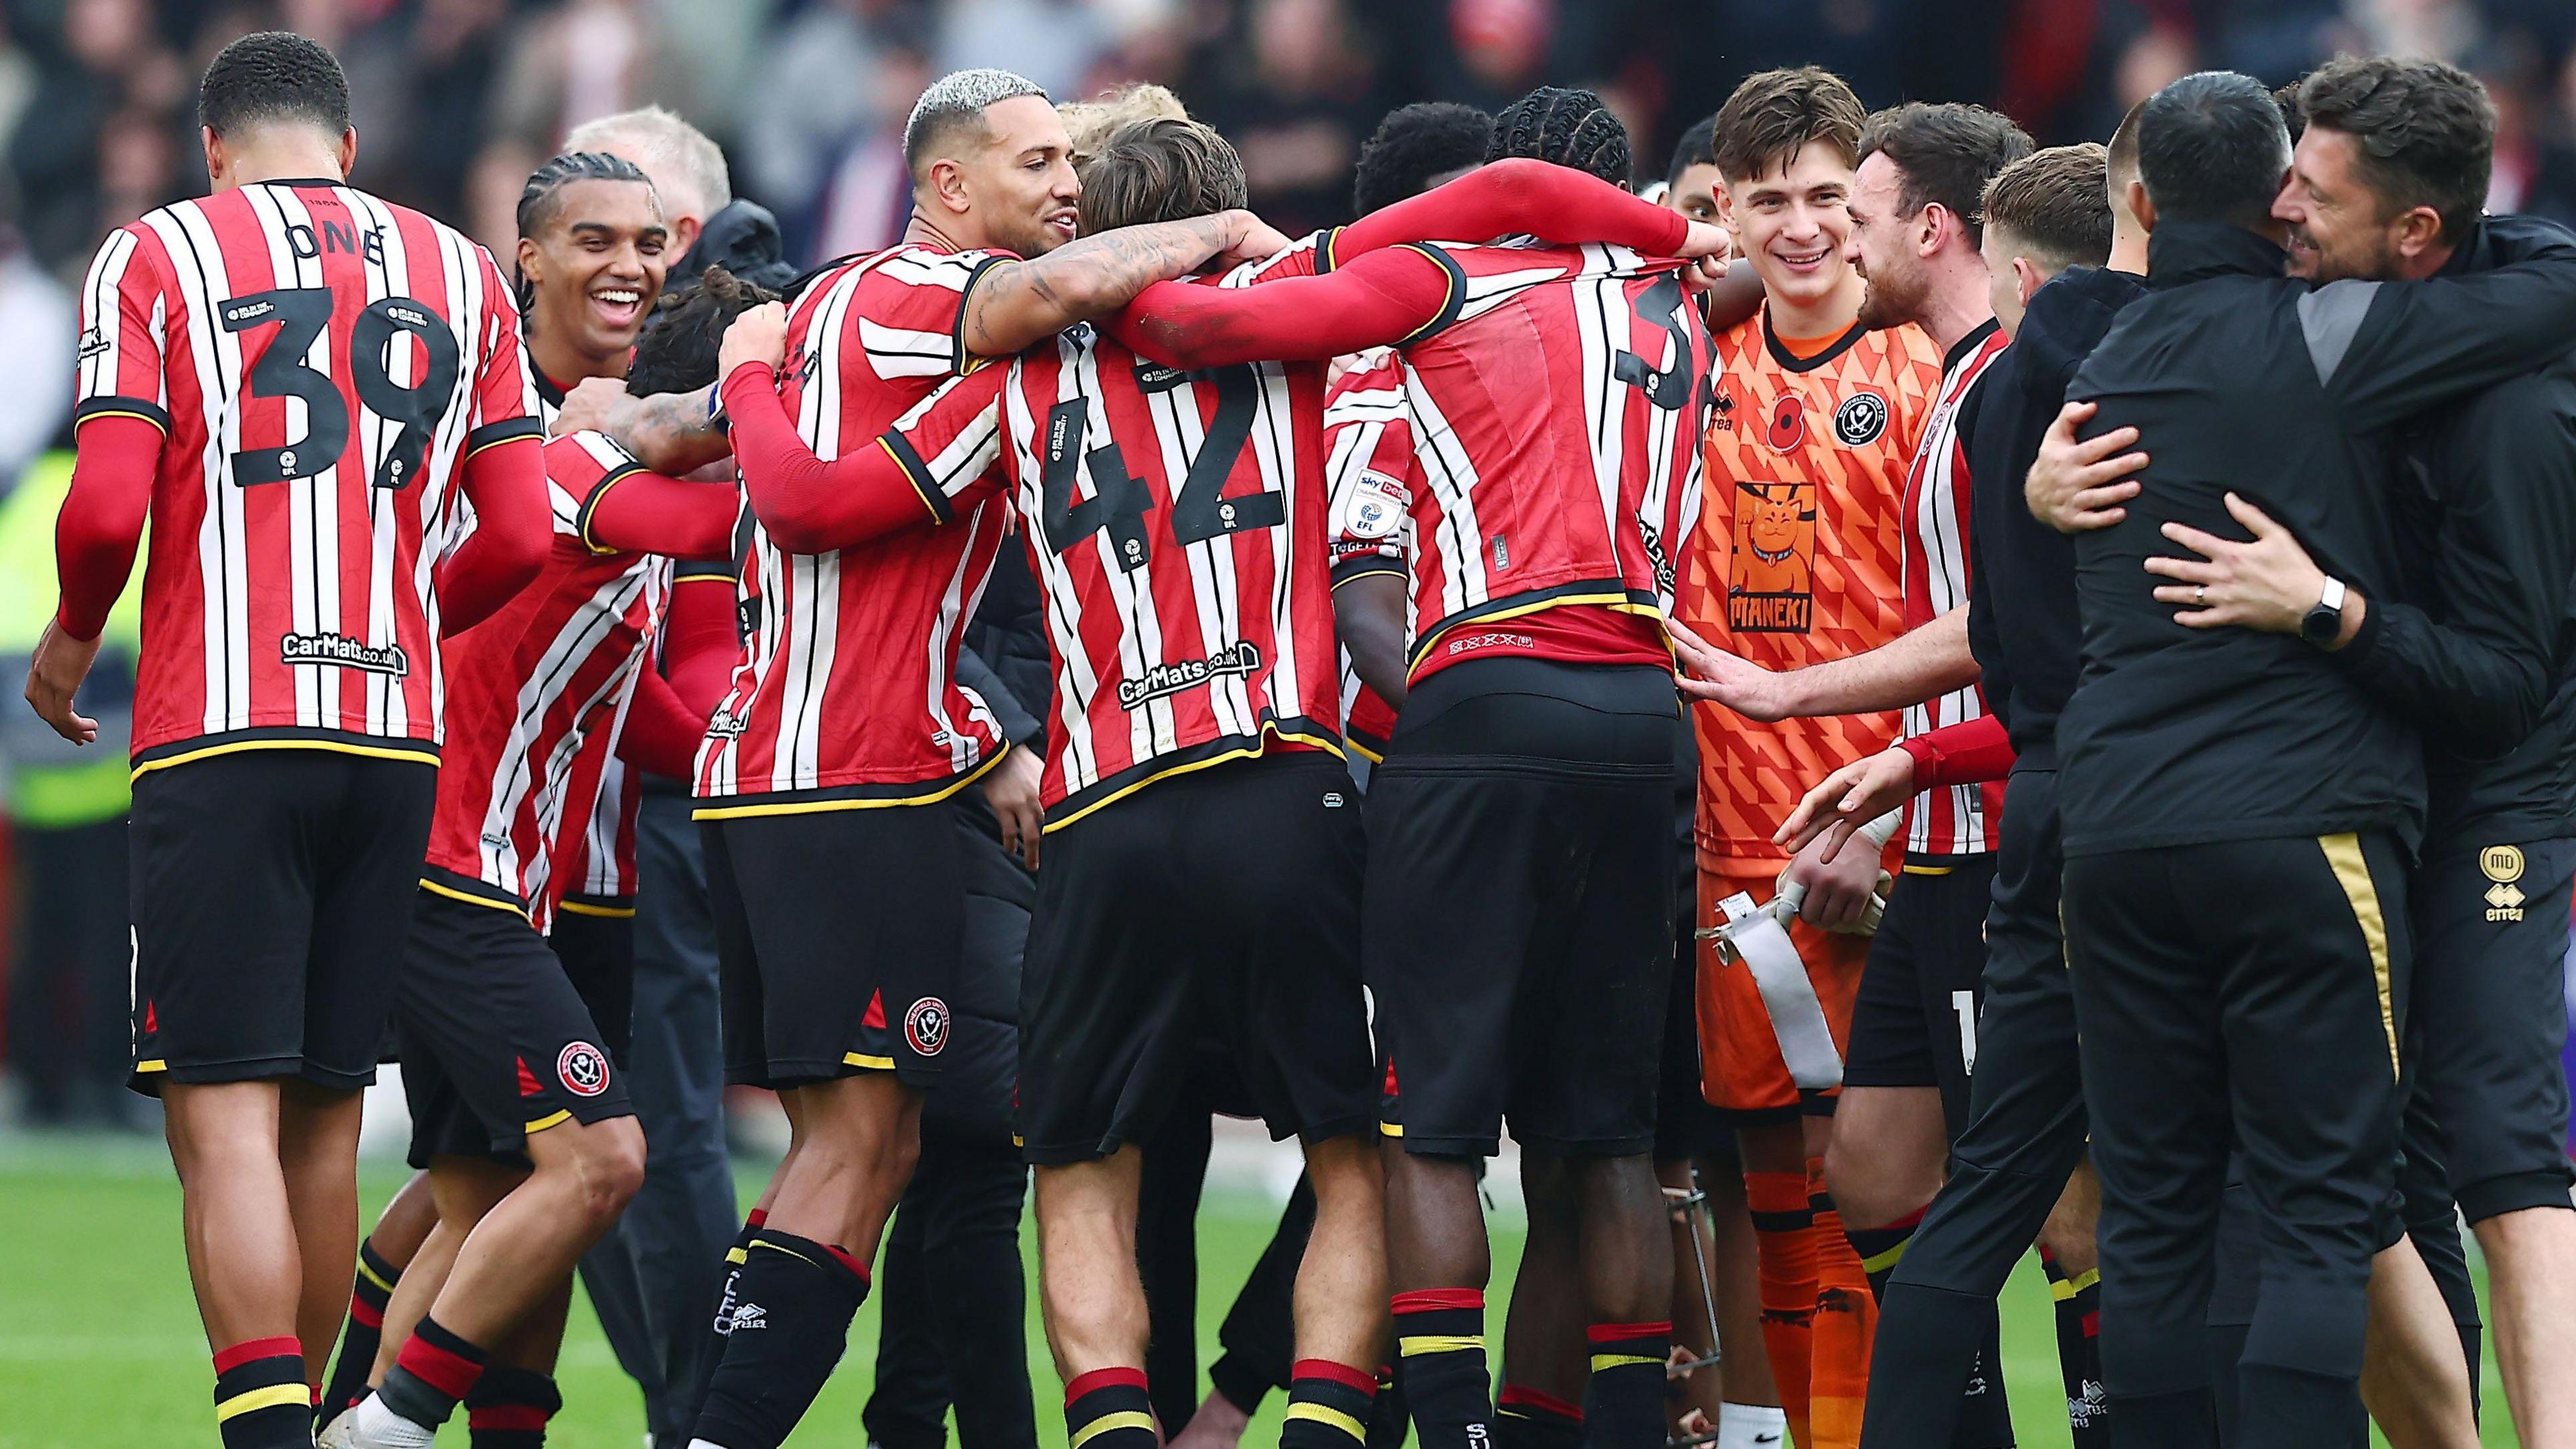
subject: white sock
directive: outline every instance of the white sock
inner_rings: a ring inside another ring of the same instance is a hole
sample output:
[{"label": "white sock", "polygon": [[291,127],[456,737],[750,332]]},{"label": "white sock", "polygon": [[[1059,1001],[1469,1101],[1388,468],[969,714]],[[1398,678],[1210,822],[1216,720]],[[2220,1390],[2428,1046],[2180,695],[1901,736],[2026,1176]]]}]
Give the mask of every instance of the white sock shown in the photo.
[{"label": "white sock", "polygon": [[1778,1406],[1761,1406],[1727,1402],[1721,1405],[1717,1437],[1711,1449],[1786,1449],[1786,1419],[1784,1409]]}]

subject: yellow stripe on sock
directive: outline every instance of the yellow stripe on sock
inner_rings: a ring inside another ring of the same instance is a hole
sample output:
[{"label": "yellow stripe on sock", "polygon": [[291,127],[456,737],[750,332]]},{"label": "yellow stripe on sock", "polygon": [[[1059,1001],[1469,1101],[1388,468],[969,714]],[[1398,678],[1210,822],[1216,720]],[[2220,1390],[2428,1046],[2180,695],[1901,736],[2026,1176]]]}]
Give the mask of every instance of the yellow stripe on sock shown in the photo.
[{"label": "yellow stripe on sock", "polygon": [[1893,1269],[1903,1257],[1910,1238],[1877,1254],[1863,1259],[1862,1264],[1865,1274],[1874,1275]]},{"label": "yellow stripe on sock", "polygon": [[2088,1270],[2072,1279],[2055,1280],[2050,1283],[2052,1297],[2056,1302],[2070,1300],[2085,1290],[2098,1284],[2100,1276],[2098,1268]]},{"label": "yellow stripe on sock", "polygon": [[1663,1365],[1666,1361],[1659,1357],[1628,1354],[1593,1354],[1590,1359],[1591,1372],[1598,1373],[1623,1366],[1642,1365]]},{"label": "yellow stripe on sock", "polygon": [[1149,1412],[1129,1410],[1110,1413],[1088,1423],[1070,1435],[1067,1449],[1078,1449],[1096,1436],[1115,1430],[1141,1429],[1150,1434],[1154,1432],[1155,1424],[1152,1416]]},{"label": "yellow stripe on sock", "polygon": [[1399,1342],[1399,1356],[1404,1357],[1469,1350],[1483,1351],[1485,1342],[1481,1334],[1473,1335],[1426,1335],[1400,1337]]},{"label": "yellow stripe on sock", "polygon": [[735,1247],[728,1250],[725,1256],[726,1262],[731,1265],[739,1266],[747,1261],[747,1253],[742,1247]]},{"label": "yellow stripe on sock", "polygon": [[307,1385],[299,1381],[253,1389],[217,1403],[215,1413],[219,1424],[241,1415],[279,1406],[291,1405],[309,1410],[312,1400],[311,1391]]},{"label": "yellow stripe on sock", "polygon": [[389,1293],[394,1290],[394,1284],[377,1273],[362,1256],[357,1263],[357,1273],[368,1282]]},{"label": "yellow stripe on sock", "polygon": [[750,1246],[770,1249],[798,1259],[818,1268],[824,1266],[803,1253],[784,1244],[760,1237],[753,1237]]},{"label": "yellow stripe on sock", "polygon": [[1284,1417],[1288,1420],[1308,1420],[1336,1429],[1363,1443],[1366,1439],[1366,1427],[1358,1418],[1323,1404],[1311,1402],[1292,1402],[1287,1406]]}]

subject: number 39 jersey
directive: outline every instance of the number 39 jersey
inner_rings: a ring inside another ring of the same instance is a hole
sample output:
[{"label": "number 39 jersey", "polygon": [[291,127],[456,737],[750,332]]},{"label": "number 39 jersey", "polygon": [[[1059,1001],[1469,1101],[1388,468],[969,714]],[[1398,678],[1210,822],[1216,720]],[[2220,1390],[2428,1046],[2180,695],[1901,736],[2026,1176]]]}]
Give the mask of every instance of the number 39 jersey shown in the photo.
[{"label": "number 39 jersey", "polygon": [[107,413],[142,417],[166,432],[152,488],[134,741],[138,766],[187,755],[208,737],[396,739],[429,755],[440,736],[442,681],[431,573],[452,520],[451,500],[464,458],[482,446],[541,433],[508,288],[489,255],[457,230],[338,183],[257,183],[160,209],[113,233],[101,247],[82,287],[76,421]]},{"label": "number 39 jersey", "polygon": [[1173,772],[1260,752],[1279,741],[1340,752],[1337,642],[1332,613],[1321,460],[1323,365],[1264,363],[1184,372],[1143,360],[1085,325],[998,368],[958,381],[907,416],[882,440],[945,527],[991,493],[1008,488],[1040,580],[1057,682],[1042,795],[1053,830]]},{"label": "number 39 jersey", "polygon": [[[1611,246],[1502,245],[1441,247],[1463,273],[1464,297],[1454,325],[1397,349],[1400,368],[1381,362],[1337,391],[1329,440],[1341,513],[1336,545],[1343,578],[1407,554],[1413,593],[1413,672],[1416,678],[1470,652],[1544,652],[1524,627],[1460,633],[1570,605],[1645,617],[1658,633],[1675,585],[1670,557],[1698,517],[1701,465],[1696,443],[1709,408],[1711,345],[1674,264]],[[1410,527],[1399,529],[1389,513],[1400,507]],[[1401,476],[1390,454],[1410,454]]]}]

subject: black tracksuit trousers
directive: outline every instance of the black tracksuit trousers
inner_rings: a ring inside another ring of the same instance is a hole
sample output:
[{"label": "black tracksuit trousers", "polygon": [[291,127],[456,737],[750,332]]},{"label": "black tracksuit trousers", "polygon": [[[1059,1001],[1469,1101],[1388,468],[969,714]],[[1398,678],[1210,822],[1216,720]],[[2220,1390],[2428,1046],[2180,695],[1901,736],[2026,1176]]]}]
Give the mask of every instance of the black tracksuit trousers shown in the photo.
[{"label": "black tracksuit trousers", "polygon": [[2247,1449],[2314,1445],[2319,1426],[2347,1422],[2358,1397],[2370,1263],[2393,1189],[2402,1094],[2398,1061],[2410,964],[2405,881],[2398,846],[2384,836],[2343,834],[2195,844],[2075,857],[2064,871],[2065,920],[2094,1162],[2101,1179],[2102,1353],[2111,1411],[2125,1445],[2202,1447],[2217,1442],[2217,1415],[2205,1335],[2230,1142],[2237,1144],[2261,1223],[2262,1286],[2239,1367],[2235,1443]]}]

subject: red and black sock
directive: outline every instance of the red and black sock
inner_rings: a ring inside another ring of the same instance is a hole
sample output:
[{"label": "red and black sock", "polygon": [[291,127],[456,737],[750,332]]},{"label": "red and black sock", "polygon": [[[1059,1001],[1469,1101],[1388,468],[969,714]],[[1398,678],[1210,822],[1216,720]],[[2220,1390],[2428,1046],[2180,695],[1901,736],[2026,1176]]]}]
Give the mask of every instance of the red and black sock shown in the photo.
[{"label": "red and black sock", "polygon": [[375,1393],[387,1409],[418,1425],[433,1430],[446,1421],[484,1372],[486,1350],[440,1326],[432,1317],[423,1316]]},{"label": "red and black sock", "polygon": [[1495,1449],[1580,1449],[1584,1436],[1584,1414],[1581,1406],[1540,1390],[1506,1382],[1498,1393],[1493,1427]]},{"label": "red and black sock", "polygon": [[1157,1449],[1160,1437],[1149,1398],[1147,1377],[1140,1368],[1110,1367],[1078,1375],[1065,1386],[1065,1413],[1069,1449]]},{"label": "red and black sock", "polygon": [[305,1380],[300,1342],[290,1335],[242,1342],[213,1354],[215,1413],[223,1449],[309,1449],[313,1429],[311,1392]]},{"label": "red and black sock", "polygon": [[866,1268],[844,1249],[766,1227],[748,1231],[745,1258],[735,1285],[721,1359],[711,1378],[694,1437],[724,1449],[776,1449],[809,1408],[845,1351],[848,1327],[871,1286]]},{"label": "red and black sock", "polygon": [[1490,1381],[1483,1335],[1484,1297],[1481,1288],[1417,1289],[1394,1294],[1391,1303],[1398,1350],[1398,1374],[1415,1422],[1420,1449],[1480,1449],[1491,1433]]},{"label": "red and black sock", "polygon": [[468,1417],[470,1449],[543,1449],[548,1422],[563,1406],[558,1388],[552,1376],[523,1368],[501,1365],[489,1367],[463,1401]]},{"label": "red and black sock", "polygon": [[1370,1416],[1378,1385],[1374,1373],[1327,1360],[1309,1359],[1294,1363],[1280,1442],[1282,1449],[1365,1449]]},{"label": "red and black sock", "polygon": [[1401,1449],[1410,1432],[1410,1417],[1407,1402],[1397,1385],[1394,1365],[1383,1365],[1375,1372],[1376,1392],[1368,1422],[1367,1449]]},{"label": "red and black sock", "polygon": [[322,1395],[322,1413],[325,1420],[347,1410],[366,1395],[368,1378],[378,1352],[384,1311],[403,1270],[384,1259],[368,1241],[360,1246],[356,1277],[338,1357]]},{"label": "red and black sock", "polygon": [[1591,1371],[1586,1403],[1587,1442],[1603,1449],[1660,1449],[1667,1435],[1663,1393],[1670,1352],[1671,1326],[1668,1320],[1642,1323],[1597,1324],[1587,1327]]},{"label": "red and black sock", "polygon": [[2041,1257],[2054,1300],[2056,1334],[2071,1431],[2076,1449],[2108,1449],[2110,1417],[2103,1381],[2098,1331],[2100,1288],[2098,1268],[2069,1276],[2051,1253],[2042,1248]]}]

